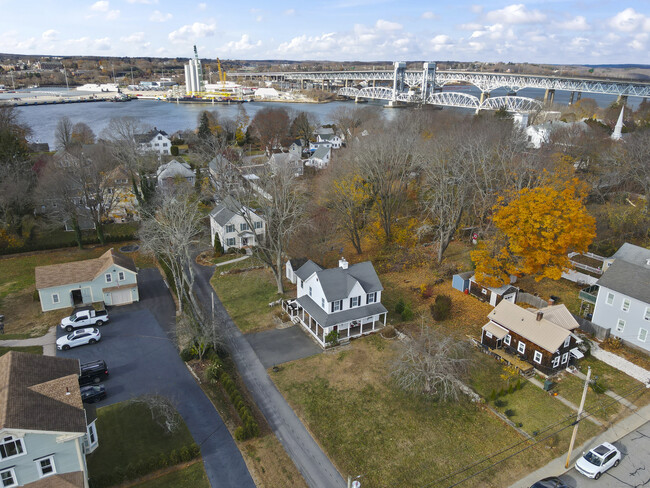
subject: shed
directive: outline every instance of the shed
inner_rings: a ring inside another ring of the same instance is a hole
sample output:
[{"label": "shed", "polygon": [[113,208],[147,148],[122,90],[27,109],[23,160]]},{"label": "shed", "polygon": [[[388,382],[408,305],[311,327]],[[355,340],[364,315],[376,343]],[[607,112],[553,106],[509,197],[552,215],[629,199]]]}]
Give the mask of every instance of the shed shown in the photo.
[{"label": "shed", "polygon": [[453,275],[452,280],[452,287],[464,293],[468,292],[470,284],[470,279],[473,275],[472,270],[467,272],[461,273]]},{"label": "shed", "polygon": [[469,287],[469,293],[483,301],[488,301],[490,305],[495,306],[503,300],[508,301],[512,303],[516,303],[516,299],[519,289],[511,284],[516,282],[516,276],[511,276],[511,282],[500,287],[491,287],[482,285],[476,281],[474,275],[471,276]]}]

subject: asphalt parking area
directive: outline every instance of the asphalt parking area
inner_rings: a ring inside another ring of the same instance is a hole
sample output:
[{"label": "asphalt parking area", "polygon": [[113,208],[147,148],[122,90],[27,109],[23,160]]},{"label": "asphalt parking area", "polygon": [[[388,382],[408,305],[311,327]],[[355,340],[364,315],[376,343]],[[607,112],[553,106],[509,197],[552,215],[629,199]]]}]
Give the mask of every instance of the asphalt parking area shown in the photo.
[{"label": "asphalt parking area", "polygon": [[246,334],[245,337],[253,349],[265,368],[291,361],[308,357],[323,352],[322,348],[315,343],[312,339],[307,336],[307,332],[302,330],[300,325],[294,325],[290,327],[282,329],[275,329],[254,333]]}]

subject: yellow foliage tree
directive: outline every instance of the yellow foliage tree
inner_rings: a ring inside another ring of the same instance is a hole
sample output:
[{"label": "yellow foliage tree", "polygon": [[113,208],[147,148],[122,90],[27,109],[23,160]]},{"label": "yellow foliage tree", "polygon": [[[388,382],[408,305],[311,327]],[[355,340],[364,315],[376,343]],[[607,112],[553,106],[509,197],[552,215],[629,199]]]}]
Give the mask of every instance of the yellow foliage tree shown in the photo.
[{"label": "yellow foliage tree", "polygon": [[512,194],[509,203],[502,197],[494,208],[492,220],[498,230],[496,237],[473,251],[471,256],[476,268],[476,280],[489,286],[499,286],[508,282],[509,275],[532,275],[538,281],[544,278],[559,279],[564,270],[570,269],[569,252],[586,252],[595,235],[595,220],[588,213],[583,203],[587,193],[585,185],[575,178],[562,183],[552,182],[533,188],[526,188]]},{"label": "yellow foliage tree", "polygon": [[337,216],[337,221],[341,229],[354,247],[358,254],[362,254],[362,238],[367,222],[367,212],[372,202],[367,183],[357,174],[351,174],[334,181],[331,189],[328,195],[327,207],[334,211]]}]

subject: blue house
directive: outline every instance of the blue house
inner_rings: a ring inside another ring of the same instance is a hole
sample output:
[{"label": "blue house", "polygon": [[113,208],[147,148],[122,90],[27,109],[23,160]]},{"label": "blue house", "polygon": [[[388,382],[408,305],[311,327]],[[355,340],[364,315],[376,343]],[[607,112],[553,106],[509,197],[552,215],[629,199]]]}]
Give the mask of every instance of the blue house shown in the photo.
[{"label": "blue house", "polygon": [[47,311],[91,304],[97,302],[103,302],[107,305],[121,305],[139,301],[137,282],[137,271],[133,260],[110,249],[98,258],[46,266],[35,267],[36,288],[39,293],[42,310]]}]

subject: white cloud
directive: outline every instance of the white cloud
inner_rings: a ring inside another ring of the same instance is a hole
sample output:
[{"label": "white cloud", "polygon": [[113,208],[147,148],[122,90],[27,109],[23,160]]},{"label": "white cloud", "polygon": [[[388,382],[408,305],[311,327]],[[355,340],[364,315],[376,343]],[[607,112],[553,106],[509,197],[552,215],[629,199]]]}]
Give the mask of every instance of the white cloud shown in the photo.
[{"label": "white cloud", "polygon": [[135,4],[135,3],[142,4],[157,4],[158,2],[158,0],[127,0],[128,3]]},{"label": "white cloud", "polygon": [[478,30],[482,29],[482,24],[478,23],[466,23],[458,26],[458,29],[471,31]]},{"label": "white cloud", "polygon": [[172,15],[171,13],[163,13],[158,10],[156,10],[150,15],[149,20],[153,22],[165,22],[171,20],[173,16]]},{"label": "white cloud", "polygon": [[170,33],[167,37],[173,42],[181,42],[189,40],[211,36],[215,34],[216,30],[216,26],[214,23],[208,24],[197,22],[185,25],[179,29]]},{"label": "white cloud", "polygon": [[197,7],[199,10],[203,11],[207,9],[207,4],[205,3],[199,3]]},{"label": "white cloud", "polygon": [[437,35],[430,40],[431,48],[434,52],[438,52],[444,49],[449,49],[453,45],[453,41],[449,36],[445,35]]},{"label": "white cloud", "polygon": [[234,51],[247,51],[251,50],[255,48],[261,47],[262,43],[260,39],[255,43],[250,43],[250,38],[248,34],[244,34],[239,41],[232,41],[227,43],[225,47],[227,50]]},{"label": "white cloud", "polygon": [[561,29],[569,31],[580,31],[589,30],[590,27],[586,20],[585,16],[576,16],[575,18],[562,22],[556,22],[555,26]]},{"label": "white cloud", "polygon": [[121,36],[120,41],[128,43],[138,43],[142,42],[145,38],[145,36],[144,32],[137,32],[130,35],[131,36],[122,37]]},{"label": "white cloud", "polygon": [[483,7],[484,6],[475,4],[471,6],[471,9],[473,13],[480,14],[483,12]]},{"label": "white cloud", "polygon": [[650,18],[641,13],[636,12],[633,8],[628,8],[620,12],[610,19],[609,24],[615,29],[624,32],[631,32],[641,30],[650,31]]},{"label": "white cloud", "polygon": [[422,19],[432,20],[437,18],[436,14],[434,12],[430,11],[425,11],[421,16]]},{"label": "white cloud", "polygon": [[283,14],[287,16],[291,16],[295,15],[296,12],[295,9],[291,8],[284,11]]},{"label": "white cloud", "polygon": [[106,37],[105,38],[97,39],[94,40],[94,48],[98,50],[110,50],[111,48],[110,38]]},{"label": "white cloud", "polygon": [[635,50],[641,51],[645,51],[648,38],[649,37],[647,33],[641,33],[636,35],[635,35],[633,40],[628,44],[629,47]]},{"label": "white cloud", "polygon": [[51,41],[56,40],[59,34],[59,32],[53,29],[51,29],[42,33],[42,39],[43,39],[47,41]]},{"label": "white cloud", "polygon": [[116,20],[120,15],[120,10],[112,10],[108,12],[105,17],[108,20]]},{"label": "white cloud", "polygon": [[488,12],[486,15],[487,20],[491,22],[509,24],[526,24],[544,22],[547,16],[538,10],[529,10],[522,4],[513,4],[501,9]]},{"label": "white cloud", "polygon": [[403,29],[403,26],[401,24],[380,19],[376,22],[375,26],[378,30],[385,31],[394,31]]},{"label": "white cloud", "polygon": [[109,2],[106,0],[100,0],[96,2],[90,7],[90,10],[98,12],[107,12],[109,9]]}]

